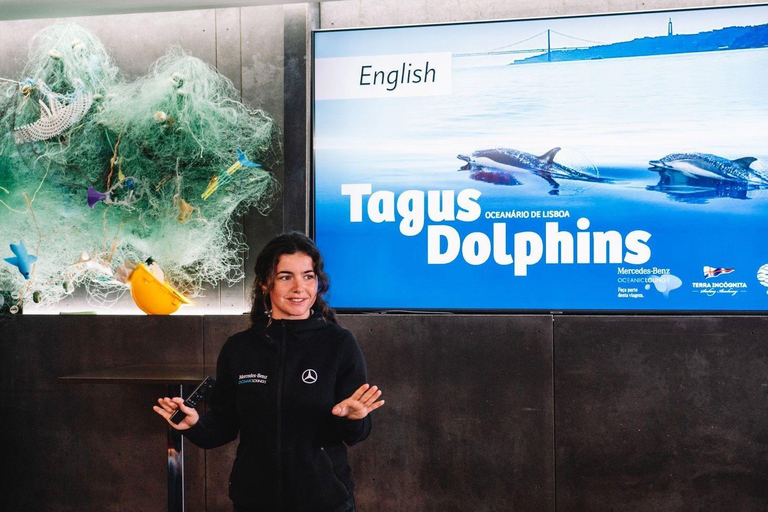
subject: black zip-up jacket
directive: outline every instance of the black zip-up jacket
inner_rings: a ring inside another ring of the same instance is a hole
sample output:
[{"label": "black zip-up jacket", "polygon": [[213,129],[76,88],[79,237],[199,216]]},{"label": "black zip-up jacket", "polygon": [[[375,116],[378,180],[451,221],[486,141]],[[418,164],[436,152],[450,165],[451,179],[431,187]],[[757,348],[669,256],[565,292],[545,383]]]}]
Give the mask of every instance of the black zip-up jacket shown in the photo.
[{"label": "black zip-up jacket", "polygon": [[316,314],[305,320],[273,320],[263,319],[248,330],[234,335],[223,346],[217,362],[217,381],[210,398],[210,411],[191,428],[182,432],[190,441],[205,450],[232,442],[240,432],[240,442],[230,478],[229,495],[235,505],[254,508],[260,511],[331,512],[342,510],[351,499],[354,485],[345,444],[350,446],[365,439],[371,431],[371,415],[361,420],[347,420],[331,415],[334,405],[347,398],[367,380],[365,360],[352,333]]}]

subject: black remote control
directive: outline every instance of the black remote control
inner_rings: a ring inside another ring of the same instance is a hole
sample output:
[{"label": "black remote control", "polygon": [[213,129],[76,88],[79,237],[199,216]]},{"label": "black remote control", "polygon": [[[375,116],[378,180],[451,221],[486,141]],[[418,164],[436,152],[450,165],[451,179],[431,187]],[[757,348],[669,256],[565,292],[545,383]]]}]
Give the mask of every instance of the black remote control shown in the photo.
[{"label": "black remote control", "polygon": [[[215,380],[208,375],[185,400],[184,405],[193,409],[199,402],[215,384]],[[175,424],[179,424],[186,416],[186,413],[182,412],[181,409],[177,409],[170,417],[170,421]]]}]

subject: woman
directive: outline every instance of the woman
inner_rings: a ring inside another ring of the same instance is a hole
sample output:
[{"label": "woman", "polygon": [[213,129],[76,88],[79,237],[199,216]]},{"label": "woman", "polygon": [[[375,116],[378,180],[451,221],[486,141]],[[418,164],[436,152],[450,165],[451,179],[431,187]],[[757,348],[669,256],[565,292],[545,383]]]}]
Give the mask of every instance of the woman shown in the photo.
[{"label": "woman", "polygon": [[155,411],[167,420],[179,408],[187,415],[180,424],[169,423],[200,448],[211,449],[228,443],[240,435],[240,442],[230,478],[229,491],[236,512],[287,511],[350,512],[355,510],[353,493],[354,483],[345,448],[365,439],[371,431],[370,412],[385,404],[377,387],[368,385],[364,358],[353,334],[337,325],[334,311],[322,299],[329,285],[320,253],[312,241],[303,234],[292,232],[272,239],[257,257],[251,314],[252,328],[228,338],[218,357],[216,383],[210,399],[210,412],[200,418],[195,409],[184,406],[181,397],[159,399]]}]

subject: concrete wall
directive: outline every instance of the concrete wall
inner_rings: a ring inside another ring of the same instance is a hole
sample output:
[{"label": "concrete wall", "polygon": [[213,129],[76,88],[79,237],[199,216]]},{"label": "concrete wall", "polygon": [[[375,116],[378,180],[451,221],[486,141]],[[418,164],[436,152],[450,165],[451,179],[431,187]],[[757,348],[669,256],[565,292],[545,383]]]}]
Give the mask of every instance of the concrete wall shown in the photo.
[{"label": "concrete wall", "polygon": [[352,0],[327,2],[321,3],[321,25],[323,29],[449,22],[542,17],[684,8],[704,6],[757,4],[762,2],[754,1],[722,0],[718,1],[694,0],[543,0],[537,1],[513,0],[410,0],[406,2],[395,0]]}]

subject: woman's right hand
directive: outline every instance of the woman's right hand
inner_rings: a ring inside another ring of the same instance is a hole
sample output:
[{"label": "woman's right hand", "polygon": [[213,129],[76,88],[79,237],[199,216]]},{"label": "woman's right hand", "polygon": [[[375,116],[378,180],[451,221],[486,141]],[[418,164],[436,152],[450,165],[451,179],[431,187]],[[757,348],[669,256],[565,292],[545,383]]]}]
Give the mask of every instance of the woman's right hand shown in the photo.
[{"label": "woman's right hand", "polygon": [[[178,430],[185,430],[190,428],[196,424],[199,419],[199,415],[195,409],[184,405],[184,400],[180,397],[168,398],[170,397],[158,398],[158,406],[153,406],[153,410],[161,416],[174,428]],[[178,425],[170,421],[170,417],[178,408],[187,415]]]}]

